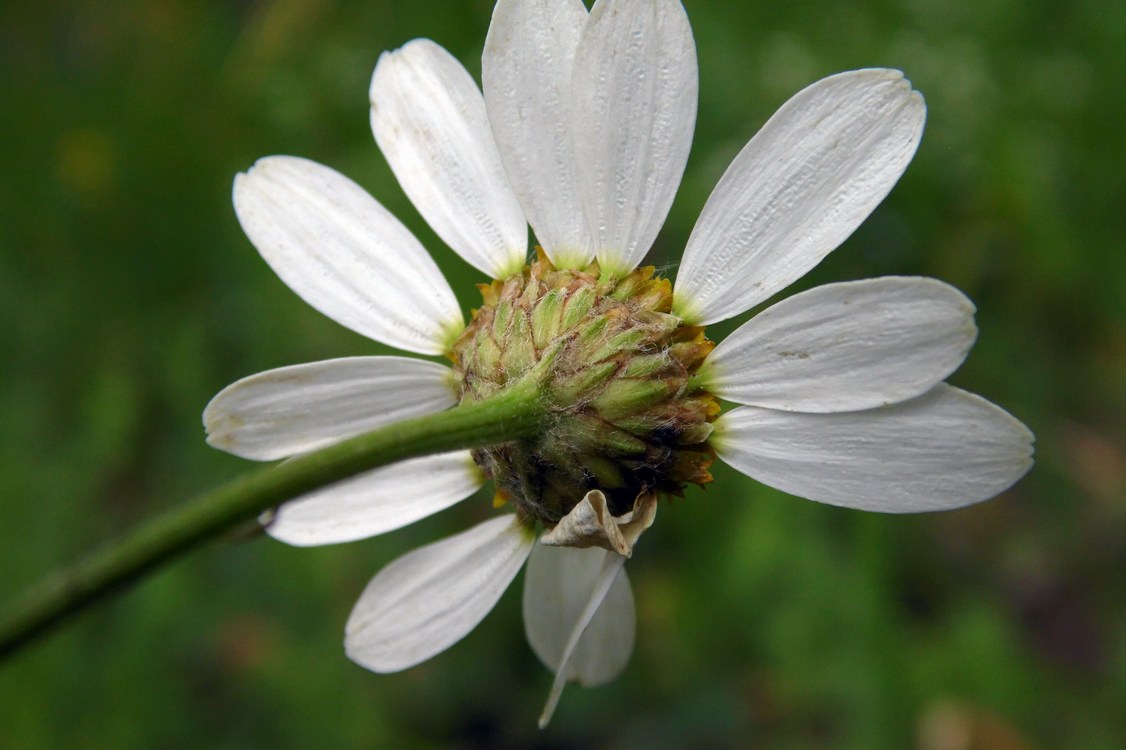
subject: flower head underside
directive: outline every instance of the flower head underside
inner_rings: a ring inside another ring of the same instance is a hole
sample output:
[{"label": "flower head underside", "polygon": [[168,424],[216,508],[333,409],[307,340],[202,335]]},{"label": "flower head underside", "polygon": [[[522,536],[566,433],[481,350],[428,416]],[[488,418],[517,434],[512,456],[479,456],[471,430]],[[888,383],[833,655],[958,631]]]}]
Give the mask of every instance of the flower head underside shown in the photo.
[{"label": "flower head underside", "polygon": [[[499,501],[516,510],[401,557],[372,580],[348,621],[348,655],[377,672],[408,668],[451,646],[483,617],[529,558],[524,593],[525,628],[534,651],[557,676],[552,702],[566,680],[598,685],[624,669],[634,638],[633,600],[622,562],[654,517],[657,497],[710,481],[715,456],[753,478],[802,498],[885,513],[941,510],[986,500],[1012,485],[1030,467],[1032,436],[1021,423],[988,401],[945,384],[975,342],[974,306],[961,292],[933,278],[887,277],[820,286],[774,303],[713,346],[703,326],[744,314],[801,277],[848,237],[888,194],[910,161],[921,139],[926,105],[898,70],[870,69],[842,73],[811,84],[785,103],[735,158],[708,200],[686,244],[674,285],[641,264],[665,220],[687,161],[696,115],[697,55],[684,9],[677,0],[597,0],[589,13],[579,0],[500,0],[495,7],[482,59],[483,92],[459,62],[434,42],[419,39],[379,58],[370,89],[372,132],[404,191],[443,242],[486,276],[482,304],[466,321],[450,288],[418,240],[362,188],[330,168],[295,157],[266,157],[235,181],[234,201],[241,225],[264,259],[297,294],[335,321],[378,341],[419,354],[447,356],[453,367],[406,357],[353,357],[268,371],[237,382],[218,394],[204,414],[212,444],[247,458],[270,460],[301,454],[381,426],[494,396],[534,378],[550,408],[537,437],[413,459],[349,479],[281,506],[268,531],[294,544],[328,544],[381,534],[457,503],[491,478]],[[528,225],[540,247],[529,263]]]}]

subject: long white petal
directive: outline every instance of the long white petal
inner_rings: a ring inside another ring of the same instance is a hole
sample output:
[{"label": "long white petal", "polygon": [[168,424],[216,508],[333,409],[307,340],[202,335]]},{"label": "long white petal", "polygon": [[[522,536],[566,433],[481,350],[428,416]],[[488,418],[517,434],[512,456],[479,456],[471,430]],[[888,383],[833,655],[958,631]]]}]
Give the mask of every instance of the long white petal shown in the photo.
[{"label": "long white petal", "polygon": [[279,156],[260,159],[252,169],[235,177],[234,204],[241,226],[266,261],[285,283],[313,307],[339,323],[363,335],[401,349],[427,354],[443,354],[464,324],[455,296],[432,259],[408,230],[358,185],[328,167],[297,157]]},{"label": "long white petal", "polygon": [[749,405],[793,411],[820,412],[857,411],[895,403],[921,395],[959,367],[975,340],[974,305],[959,290],[937,280],[924,278],[887,277],[818,287],[779,302],[738,328],[709,355],[704,366],[709,389],[722,398]]},{"label": "long white petal", "polygon": [[676,284],[674,309],[691,323],[705,325],[736,315],[765,300],[806,273],[846,239],[887,195],[910,162],[921,138],[925,116],[925,102],[898,70],[872,69],[837,74],[812,84],[785,103],[734,160],[708,200],[688,242]]},{"label": "long white petal", "polygon": [[371,123],[375,139],[408,197],[442,240],[475,267],[494,278],[505,278],[523,267],[527,252],[527,223],[507,180],[490,127],[480,90],[464,67],[448,52],[430,40],[419,39],[380,57],[370,86]]},{"label": "long white petal", "polygon": [[901,513],[952,509],[988,499],[1010,487],[1032,466],[1032,435],[1025,426],[1002,409],[979,397],[941,383],[923,396],[895,405],[866,411],[831,414],[793,413],[745,406],[721,415],[711,441],[721,458],[740,471],[761,482],[794,495],[834,505],[882,512]]},{"label": "long white petal", "polygon": [[296,546],[312,546],[347,542],[370,537],[402,527],[449,507],[472,494],[484,483],[469,451],[464,450],[406,460],[359,475],[283,504],[265,528],[272,537]]},{"label": "long white petal", "polygon": [[489,121],[509,179],[540,244],[558,267],[583,267],[594,258],[594,245],[583,209],[573,143],[570,91],[574,53],[588,13],[581,0],[499,0],[495,6],[482,58],[482,80]]},{"label": "long white petal", "polygon": [[621,275],[635,268],[648,252],[665,220],[684,171],[691,144],[697,107],[698,75],[695,45],[685,11],[679,0],[599,0],[594,4],[576,53],[572,94],[576,149],[587,216],[597,241],[597,256],[604,271]]},{"label": "long white petal", "polygon": [[509,514],[489,520],[459,534],[417,549],[395,560],[378,573],[367,586],[354,608],[346,626],[345,647],[348,658],[369,669],[382,673],[399,671],[416,665],[447,649],[470,632],[488,613],[523,565],[534,543],[534,536]]},{"label": "long white petal", "polygon": [[[553,548],[561,551],[546,554],[539,563],[547,569],[533,575],[525,588],[524,607],[526,631],[535,651],[546,664],[553,665],[555,677],[538,724],[542,730],[549,723],[567,682],[576,679],[585,684],[599,684],[614,678],[624,667],[632,650],[635,625],[633,602],[623,568],[625,557],[611,551]],[[561,619],[552,624],[547,620],[551,615]],[[589,556],[585,561],[577,559],[583,552]],[[533,591],[532,586],[548,588]],[[584,675],[593,678],[588,682],[584,680]]]},{"label": "long white petal", "polygon": [[[526,635],[533,651],[552,672],[560,668],[567,641],[590,598],[607,555],[619,557],[616,553],[596,548],[550,547],[537,543],[529,559],[524,578],[523,609]],[[635,613],[632,591],[623,568],[617,575],[599,609],[579,641],[565,674],[566,679],[588,686],[602,684],[612,680],[627,666],[634,645]]]},{"label": "long white petal", "polygon": [[220,391],[207,406],[203,415],[209,445],[252,460],[273,460],[308,452],[399,420],[442,411],[456,403],[450,368],[436,363],[404,357],[359,357],[335,359],[274,369],[243,378]]}]

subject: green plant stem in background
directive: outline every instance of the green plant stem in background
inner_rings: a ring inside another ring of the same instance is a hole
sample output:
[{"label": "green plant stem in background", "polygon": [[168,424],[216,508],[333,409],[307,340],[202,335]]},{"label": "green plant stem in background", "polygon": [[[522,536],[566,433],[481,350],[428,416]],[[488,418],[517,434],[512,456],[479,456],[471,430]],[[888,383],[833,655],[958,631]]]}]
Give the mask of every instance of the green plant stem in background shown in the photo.
[{"label": "green plant stem in background", "polygon": [[461,405],[444,412],[399,422],[282,464],[254,471],[152,520],[125,537],[48,576],[0,614],[0,659],[7,657],[75,613],[128,582],[139,578],[170,560],[285,501],[368,470],[413,457],[504,442],[535,434],[540,428],[547,410],[537,378],[528,378],[487,399]]}]

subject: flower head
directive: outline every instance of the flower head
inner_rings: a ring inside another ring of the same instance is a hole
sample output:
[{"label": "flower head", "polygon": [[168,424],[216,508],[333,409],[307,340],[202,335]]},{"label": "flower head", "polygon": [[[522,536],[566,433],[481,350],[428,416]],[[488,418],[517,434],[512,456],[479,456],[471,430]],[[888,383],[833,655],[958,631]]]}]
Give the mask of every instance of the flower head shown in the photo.
[{"label": "flower head", "polygon": [[597,260],[582,269],[558,269],[542,256],[522,272],[483,288],[485,302],[452,349],[462,402],[477,400],[505,390],[509,383],[535,372],[553,412],[537,437],[477,449],[474,460],[496,484],[499,498],[513,501],[524,516],[555,527],[591,489],[604,493],[612,516],[630,512],[640,494],[680,493],[687,483],[703,484],[712,480],[708,470],[714,455],[706,443],[719,408],[713,396],[691,382],[713,345],[698,326],[687,326],[671,311],[671,284],[653,276],[653,267],[635,269],[621,278],[601,278]]},{"label": "flower head", "polygon": [[[708,482],[715,455],[762,483],[820,502],[889,513],[948,509],[984,500],[1008,488],[1031,466],[1031,433],[996,405],[941,382],[962,363],[976,336],[973,304],[954,288],[933,279],[892,277],[820,286],[767,307],[713,349],[702,326],[742,314],[801,277],[852,233],[896,183],[918,146],[926,113],[922,98],[896,70],[844,72],[812,84],[783,105],[735,159],[709,198],[687,244],[674,287],[641,264],[665,219],[685,167],[695,120],[697,81],[695,49],[685,10],[677,0],[597,0],[589,14],[580,0],[499,0],[483,56],[483,92],[451,54],[426,39],[381,56],[370,87],[372,132],[404,190],[443,242],[491,279],[468,325],[438,268],[410,232],[357,185],[327,167],[292,157],[265,158],[235,180],[234,203],[244,230],[267,262],[307,303],[356,332],[410,352],[448,355],[454,367],[402,357],[354,357],[268,371],[237,382],[217,395],[204,414],[211,444],[242,456],[266,461],[301,454],[387,424],[488,397],[533,377],[549,403],[549,417],[535,438],[403,461],[306,495],[279,508],[267,531],[290,544],[328,544],[376,535],[444,509],[493,479],[499,503],[516,510],[403,556],[373,578],[348,620],[346,646],[352,659],[380,673],[409,668],[449,647],[481,621],[528,559],[523,611],[529,643],[557,677],[545,721],[565,681],[604,683],[623,670],[634,644],[633,600],[622,563],[654,516],[659,496]],[[527,265],[529,223],[541,250]],[[719,399],[740,405],[720,414]]]}]

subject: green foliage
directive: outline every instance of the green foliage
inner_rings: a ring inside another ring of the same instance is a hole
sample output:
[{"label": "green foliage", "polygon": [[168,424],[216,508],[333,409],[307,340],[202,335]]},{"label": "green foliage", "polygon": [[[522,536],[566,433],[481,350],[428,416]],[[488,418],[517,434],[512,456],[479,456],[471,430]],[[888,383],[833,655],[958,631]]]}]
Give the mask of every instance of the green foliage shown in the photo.
[{"label": "green foliage", "polygon": [[[1012,492],[980,507],[923,517],[875,517],[788,498],[718,467],[714,484],[662,508],[629,567],[639,606],[638,650],[624,677],[606,688],[569,690],[550,729],[533,728],[551,678],[524,644],[516,589],[464,643],[400,676],[376,676],[348,662],[341,646],[343,622],[367,579],[392,557],[490,513],[486,493],[399,533],[336,548],[292,549],[268,540],[230,539],[196,553],[0,667],[0,748],[608,747],[929,748],[941,732],[968,725],[982,748],[1120,748],[1126,742],[1126,605],[1121,578],[1126,559],[1126,265],[1121,208],[1126,201],[1126,89],[1121,84],[1126,6],[1110,0],[1017,3],[1013,0],[721,3],[687,0],[702,64],[700,116],[686,180],[650,262],[674,265],[702,204],[731,157],[785,98],[822,75],[860,66],[899,66],[928,98],[928,133],[903,181],[870,220],[800,286],[886,274],[927,274],[958,285],[979,304],[980,342],[953,381],[1006,407],[1038,433],[1037,467]],[[357,179],[414,230],[434,254],[466,307],[476,304],[477,274],[434,238],[394,183],[367,130],[366,88],[378,52],[425,35],[448,47],[477,75],[491,1],[418,0],[107,3],[75,0],[0,5],[0,144],[0,322],[0,603],[43,573],[151,515],[248,468],[205,446],[198,417],[211,394],[240,376],[289,363],[385,351],[311,311],[273,275],[240,232],[229,202],[231,177],[262,155],[285,152],[315,158]]]}]

